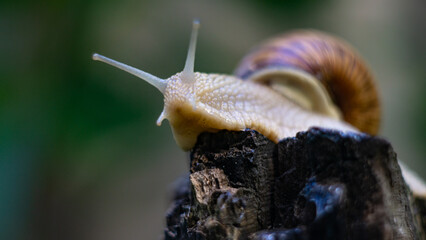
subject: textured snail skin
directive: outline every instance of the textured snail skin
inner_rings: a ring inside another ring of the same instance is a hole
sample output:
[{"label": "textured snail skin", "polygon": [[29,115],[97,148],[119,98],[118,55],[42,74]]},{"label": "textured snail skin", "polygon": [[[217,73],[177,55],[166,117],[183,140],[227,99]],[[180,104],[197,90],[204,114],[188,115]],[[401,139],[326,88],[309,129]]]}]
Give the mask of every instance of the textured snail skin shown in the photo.
[{"label": "textured snail skin", "polygon": [[[258,77],[252,79],[250,78],[258,72],[270,68],[295,69],[303,71],[310,74],[321,82],[328,91],[329,95],[340,111],[344,120],[356,127],[361,131],[371,134],[377,134],[379,128],[380,118],[380,109],[379,98],[373,78],[365,63],[351,46],[342,40],[324,33],[312,30],[300,30],[293,32],[284,34],[275,38],[270,39],[256,48],[243,59],[235,72],[236,76],[253,81],[266,81]],[[281,77],[278,72],[276,77]]]},{"label": "textured snail skin", "polygon": [[[194,146],[199,134],[203,132],[216,132],[220,130],[231,130],[238,131],[246,129],[256,130],[275,142],[287,137],[294,137],[297,132],[304,131],[311,127],[321,127],[347,131],[362,131],[375,132],[378,124],[378,103],[373,82],[361,60],[355,56],[345,44],[329,36],[315,32],[302,32],[272,39],[244,58],[235,76],[194,72],[195,49],[199,23],[194,21],[186,63],[183,71],[167,79],[162,79],[138,69],[94,53],[92,58],[119,68],[143,79],[158,89],[164,96],[164,109],[157,121],[158,126],[165,119],[169,120],[177,144],[184,150],[189,150]],[[342,113],[348,123],[341,120],[340,113]],[[308,105],[319,105],[311,109]],[[272,79],[262,79],[272,75]],[[341,112],[334,105],[340,106]]]},{"label": "textured snail skin", "polygon": [[177,144],[184,150],[188,150],[193,147],[199,134],[203,132],[215,132],[222,129],[239,131],[247,128],[256,130],[275,142],[287,137],[295,136],[297,132],[302,131],[314,126],[337,129],[344,131],[358,131],[354,128],[343,122],[305,110],[283,96],[263,85],[245,81],[235,77],[226,75],[199,73],[194,73],[195,80],[191,84],[181,79],[181,72],[167,79],[167,86],[164,93],[164,109],[157,123],[159,125],[164,118],[169,120]]}]

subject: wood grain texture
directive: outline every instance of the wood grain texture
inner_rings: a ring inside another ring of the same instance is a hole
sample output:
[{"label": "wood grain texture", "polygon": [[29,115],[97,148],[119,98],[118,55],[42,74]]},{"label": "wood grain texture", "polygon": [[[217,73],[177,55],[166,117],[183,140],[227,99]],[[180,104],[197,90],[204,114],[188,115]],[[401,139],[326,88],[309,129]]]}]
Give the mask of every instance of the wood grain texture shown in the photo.
[{"label": "wood grain texture", "polygon": [[165,239],[366,239],[422,239],[424,235],[424,205],[416,203],[404,181],[394,152],[390,144],[382,139],[361,134],[346,134],[336,131],[313,128],[308,131],[299,133],[296,137],[284,139],[276,145],[255,131],[206,133],[201,135],[191,153],[190,174],[178,187],[167,217],[167,226],[165,232]]}]

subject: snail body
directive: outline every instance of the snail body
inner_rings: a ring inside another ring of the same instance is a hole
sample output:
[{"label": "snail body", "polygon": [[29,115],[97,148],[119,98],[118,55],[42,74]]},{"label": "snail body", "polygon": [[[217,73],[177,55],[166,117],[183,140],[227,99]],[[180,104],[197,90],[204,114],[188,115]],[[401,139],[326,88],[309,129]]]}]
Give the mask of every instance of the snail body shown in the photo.
[{"label": "snail body", "polygon": [[[124,64],[97,54],[92,55],[94,60],[99,60],[117,67],[141,78],[152,84],[164,94],[164,108],[157,122],[158,126],[165,118],[169,121],[177,144],[184,150],[188,150],[193,147],[199,134],[203,132],[215,132],[224,129],[238,131],[250,128],[258,131],[276,143],[281,139],[294,136],[297,132],[306,130],[310,127],[315,126],[336,129],[344,131],[358,131],[356,127],[342,120],[342,114],[327,92],[327,87],[325,87],[308,71],[298,68],[296,64],[285,66],[267,64],[261,68],[264,58],[260,57],[256,51],[243,60],[242,64],[237,70],[237,76],[218,74],[210,74],[194,72],[194,61],[196,41],[199,24],[194,22],[188,54],[184,70],[165,80]],[[248,62],[252,58],[261,61]]]},{"label": "snail body", "polygon": [[304,109],[278,93],[270,90],[267,86],[241,80],[233,76],[216,74],[194,73],[196,81],[189,85],[181,80],[183,74],[178,74],[168,79],[169,83],[164,94],[165,102],[164,110],[159,119],[158,124],[164,119],[169,119],[176,140],[179,146],[186,150],[190,149],[195,143],[198,135],[203,132],[213,132],[223,129],[239,131],[249,128],[260,132],[275,143],[286,137],[294,136],[297,132],[305,130],[312,126],[322,126],[322,127],[356,131],[353,127],[341,121],[329,118]]}]

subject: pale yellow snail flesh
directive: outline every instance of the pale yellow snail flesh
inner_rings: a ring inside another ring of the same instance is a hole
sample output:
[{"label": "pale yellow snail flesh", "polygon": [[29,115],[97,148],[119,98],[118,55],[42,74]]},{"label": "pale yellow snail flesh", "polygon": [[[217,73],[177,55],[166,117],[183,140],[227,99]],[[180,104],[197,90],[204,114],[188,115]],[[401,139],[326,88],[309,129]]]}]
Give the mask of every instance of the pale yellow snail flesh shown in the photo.
[{"label": "pale yellow snail flesh", "polygon": [[[288,93],[288,97],[271,90],[270,86],[248,81],[244,81],[234,76],[219,74],[210,74],[194,72],[195,49],[199,23],[194,21],[186,63],[183,71],[166,79],[161,79],[145,72],[97,54],[93,54],[93,59],[104,62],[128,72],[150,83],[162,92],[164,96],[164,108],[157,122],[158,126],[165,118],[169,121],[177,144],[184,150],[190,150],[196,142],[198,135],[203,132],[214,132],[225,129],[238,131],[246,129],[253,129],[261,133],[276,143],[283,138],[295,136],[297,132],[306,130],[310,127],[315,126],[348,131],[357,131],[354,127],[340,120],[338,111],[331,102],[325,90],[307,75],[298,86],[304,86],[305,90],[301,92],[291,84],[283,91]],[[307,91],[311,91],[324,103],[317,112],[312,112],[309,106],[313,105],[302,95]]]}]

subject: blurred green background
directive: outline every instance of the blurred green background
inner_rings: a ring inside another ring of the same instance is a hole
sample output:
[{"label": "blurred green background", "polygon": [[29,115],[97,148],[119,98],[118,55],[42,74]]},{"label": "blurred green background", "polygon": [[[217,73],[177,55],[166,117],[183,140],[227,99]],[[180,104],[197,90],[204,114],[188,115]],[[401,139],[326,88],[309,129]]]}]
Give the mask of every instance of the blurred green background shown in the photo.
[{"label": "blurred green background", "polygon": [[0,239],[156,239],[161,236],[173,181],[187,172],[188,156],[177,147],[167,122],[157,128],[155,122],[162,109],[162,96],[156,89],[128,74],[103,64],[91,60],[91,53],[97,52],[165,78],[181,70],[185,60],[192,19],[199,18],[202,24],[197,49],[195,70],[203,72],[231,73],[238,62],[251,47],[267,37],[295,28],[314,28],[333,33],[351,42],[369,63],[377,78],[383,105],[383,121],[381,135],[391,141],[399,156],[405,163],[425,178],[426,108],[426,47],[425,43],[426,35],[426,0],[399,0],[330,0],[324,1],[302,0],[195,1],[135,0],[113,1],[8,1],[0,2]]}]

